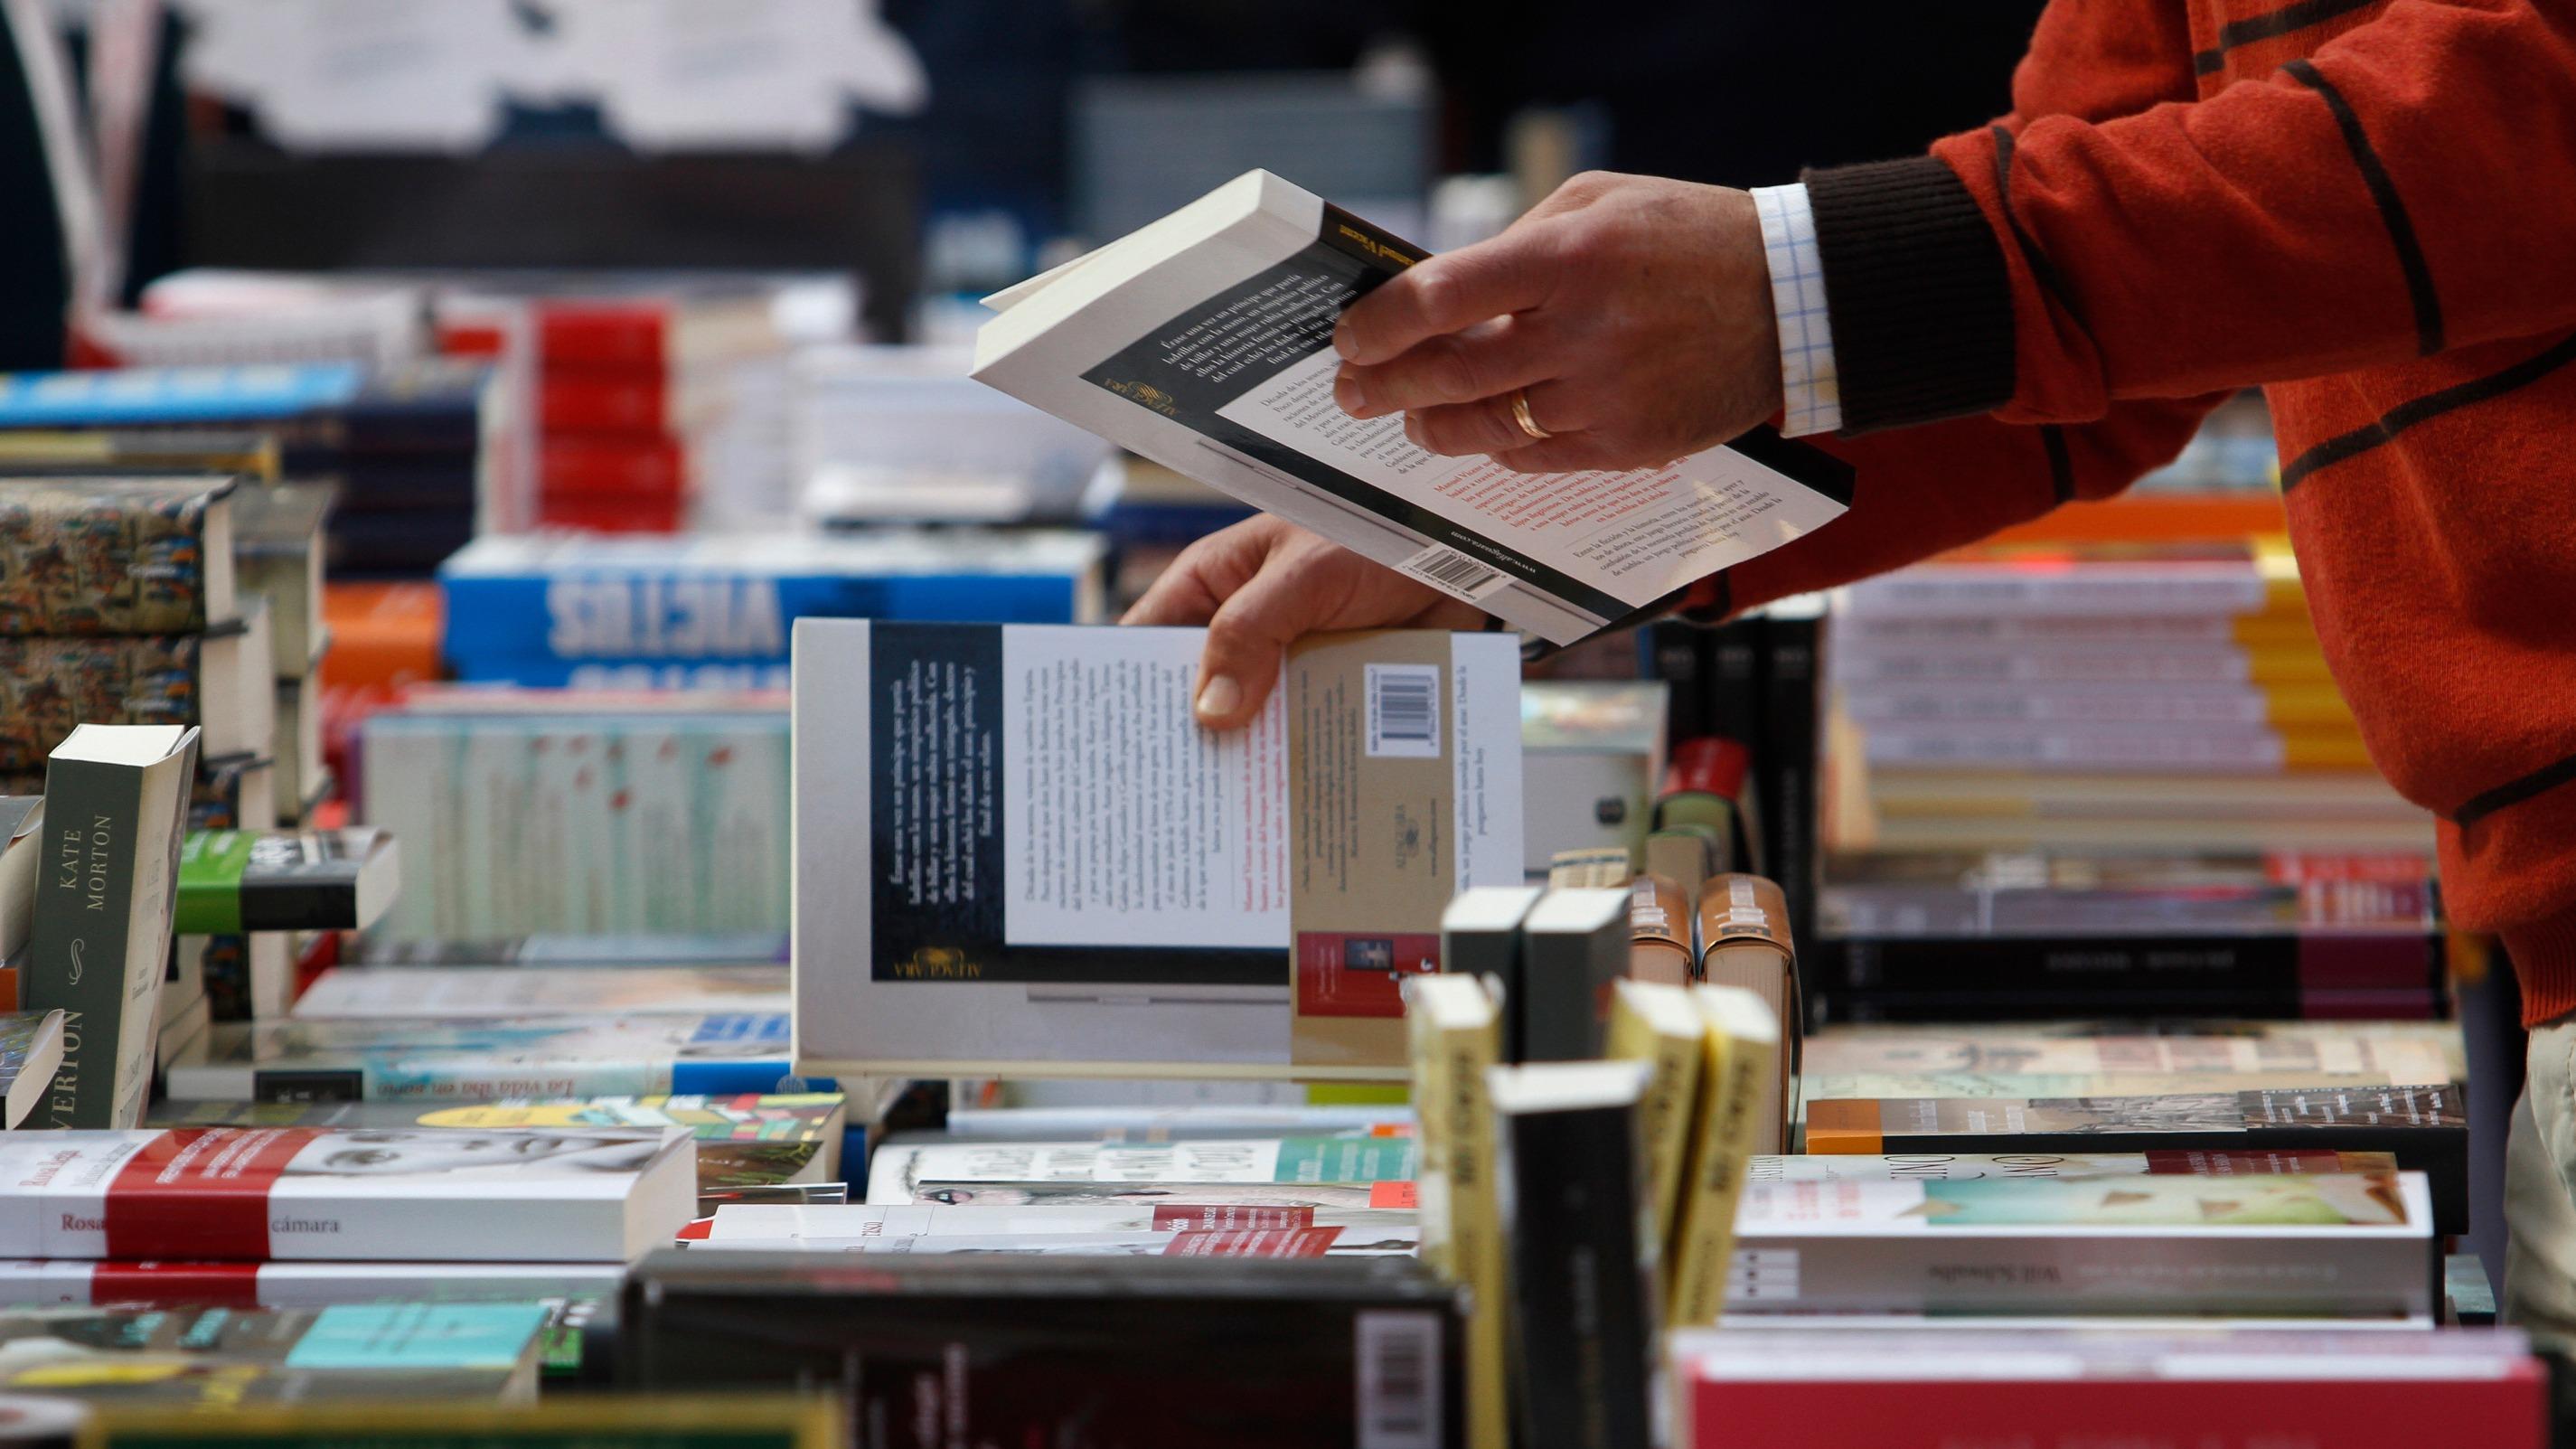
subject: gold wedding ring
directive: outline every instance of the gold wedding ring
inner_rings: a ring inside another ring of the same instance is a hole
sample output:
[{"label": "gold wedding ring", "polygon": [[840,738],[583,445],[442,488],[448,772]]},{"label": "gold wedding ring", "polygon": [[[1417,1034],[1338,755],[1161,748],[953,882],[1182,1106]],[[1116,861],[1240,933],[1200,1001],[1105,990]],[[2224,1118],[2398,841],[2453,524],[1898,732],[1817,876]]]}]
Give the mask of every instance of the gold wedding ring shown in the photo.
[{"label": "gold wedding ring", "polygon": [[1517,389],[1511,396],[1511,412],[1520,430],[1533,441],[1545,441],[1555,436],[1535,421],[1524,389]]}]

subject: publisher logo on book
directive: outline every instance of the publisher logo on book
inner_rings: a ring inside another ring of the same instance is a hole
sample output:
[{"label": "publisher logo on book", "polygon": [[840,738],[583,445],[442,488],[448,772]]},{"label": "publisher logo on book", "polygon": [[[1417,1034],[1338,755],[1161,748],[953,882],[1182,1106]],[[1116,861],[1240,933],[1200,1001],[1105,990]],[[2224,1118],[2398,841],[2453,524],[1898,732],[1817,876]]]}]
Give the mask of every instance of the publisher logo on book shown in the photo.
[{"label": "publisher logo on book", "polygon": [[1179,409],[1176,399],[1166,392],[1147,383],[1110,380],[1102,383],[1107,389],[1167,417],[1177,417]]}]

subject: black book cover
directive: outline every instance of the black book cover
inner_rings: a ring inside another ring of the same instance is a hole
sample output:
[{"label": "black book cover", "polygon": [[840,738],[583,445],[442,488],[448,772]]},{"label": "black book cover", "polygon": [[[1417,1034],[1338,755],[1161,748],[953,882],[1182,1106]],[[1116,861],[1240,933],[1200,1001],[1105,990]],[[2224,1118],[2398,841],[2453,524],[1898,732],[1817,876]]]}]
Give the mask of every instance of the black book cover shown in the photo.
[{"label": "black book cover", "polygon": [[1623,1449],[1655,1443],[1655,1363],[1659,1348],[1655,1249],[1642,1236],[1635,1103],[1546,1111],[1497,1111],[1497,1166],[1509,1263],[1516,1416],[1521,1444],[1557,1449]]},{"label": "black book cover", "polygon": [[1945,990],[1895,991],[1828,986],[1809,995],[1815,1023],[2055,1022],[2076,1017],[2133,1024],[2196,1019],[2247,1020],[2441,1020],[2451,1015],[2445,991],[2432,987],[2355,990],[2234,990],[2223,987],[2160,989],[2099,983],[2054,990],[1988,991],[1969,980],[1970,966]]},{"label": "black book cover", "polygon": [[2290,931],[2246,934],[1852,936],[1800,942],[1809,982],[1828,988],[1868,991],[2011,995],[2027,992],[2230,995],[2293,1002],[2309,991],[2440,989],[2445,969],[2441,938],[2424,931]]},{"label": "black book cover", "polygon": [[932,1257],[779,1255],[702,1249],[654,1254],[630,1278],[618,1333],[624,1385],[653,1391],[779,1386],[837,1394],[850,1410],[853,1449],[943,1449],[952,1444],[1043,1445],[1056,1449],[1161,1449],[1178,1444],[1225,1444],[1231,1449],[1458,1445],[1464,1441],[1459,1298],[1413,1259],[1258,1260],[1156,1257],[1091,1258],[957,1254]]},{"label": "black book cover", "polygon": [[1819,737],[1822,722],[1819,704],[1820,658],[1825,622],[1821,610],[1802,607],[1792,612],[1773,611],[1764,621],[1763,707],[1762,738],[1755,755],[1754,777],[1760,817],[1763,872],[1780,885],[1788,905],[1792,941],[1802,955],[1813,935],[1822,861],[1817,839],[1820,826]]}]

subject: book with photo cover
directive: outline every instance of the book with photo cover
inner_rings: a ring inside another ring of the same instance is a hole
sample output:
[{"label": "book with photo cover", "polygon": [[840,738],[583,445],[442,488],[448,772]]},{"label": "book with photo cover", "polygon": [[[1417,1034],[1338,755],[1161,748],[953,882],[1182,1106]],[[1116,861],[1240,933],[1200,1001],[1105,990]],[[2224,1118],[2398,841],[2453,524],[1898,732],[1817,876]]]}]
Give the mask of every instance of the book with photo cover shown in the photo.
[{"label": "book with photo cover", "polygon": [[1268,1076],[1392,1080],[1404,1073],[1401,979],[1440,968],[1442,910],[1460,890],[1521,877],[1517,647],[1507,636],[1398,630],[1313,636],[1292,646],[1267,710],[1244,730],[1207,732],[1191,712],[1204,630],[900,624],[807,618],[796,625],[794,758],[796,1060],[810,1071],[859,1075],[1099,1075]]},{"label": "book with photo cover", "polygon": [[1182,1205],[1194,1211],[1288,1208],[1320,1211],[1419,1210],[1418,1186],[1410,1180],[1285,1182],[989,1181],[957,1182],[925,1179],[911,1185],[895,1203],[954,1206],[1131,1207],[1142,1205]]},{"label": "book with photo cover", "polygon": [[265,600],[254,599],[233,619],[203,634],[16,636],[0,633],[0,771],[23,772],[45,768],[49,754],[79,725],[202,726],[206,738],[201,753],[209,759],[241,754],[268,754],[274,726],[274,688]]},{"label": "book with photo cover", "polygon": [[771,1244],[808,1240],[826,1243],[870,1237],[1017,1238],[1055,1234],[1098,1235],[1197,1233],[1284,1229],[1347,1229],[1354,1244],[1411,1249],[1419,1240],[1420,1216],[1413,1211],[1215,1204],[1139,1203],[1135,1204],[954,1206],[936,1204],[728,1205],[718,1211],[705,1241],[718,1245]]},{"label": "book with photo cover", "polygon": [[172,1068],[165,1093],[175,1099],[214,1101],[483,1101],[671,1093],[723,1094],[776,1092],[792,1078],[787,1052],[791,1025],[786,1014],[614,1015],[246,1022],[218,1024],[204,1058]]},{"label": "book with photo cover", "polygon": [[0,1244],[16,1257],[61,1259],[626,1261],[660,1244],[689,1219],[695,1191],[691,1138],[685,1129],[443,1130],[185,1127],[114,1132],[64,1132],[0,1136]]},{"label": "book with photo cover", "polygon": [[[1462,1408],[1458,1295],[1410,1259],[1368,1256],[1282,1262],[1243,1258],[885,1255],[827,1268],[804,1256],[703,1246],[652,1256],[631,1280],[617,1331],[626,1384],[657,1391],[843,1384],[855,1443],[874,1449],[947,1443],[1140,1445],[1202,1443],[1214,1432],[1237,1449],[1451,1444]],[[1188,1362],[1184,1373],[1152,1343],[1169,1344]]]},{"label": "book with photo cover", "polygon": [[1770,550],[1833,520],[1851,501],[1849,465],[1763,428],[1662,468],[1550,475],[1519,474],[1490,458],[1437,458],[1409,442],[1398,416],[1356,421],[1334,403],[1334,324],[1347,306],[1428,254],[1267,171],[1252,171],[1111,245],[985,300],[999,315],[979,329],[973,375],[992,386],[1560,644],[1570,642],[1646,610],[1697,579]]},{"label": "book with photo cover", "polygon": [[2198,1092],[2127,1098],[1859,1100],[1813,1102],[1807,1106],[1805,1149],[1810,1154],[2065,1152],[2331,1150],[2389,1152],[2401,1168],[2427,1175],[2436,1230],[2448,1234],[2468,1230],[2468,1119],[2463,1088],[2443,1087],[2359,1087]]},{"label": "book with photo cover", "polygon": [[236,484],[230,477],[72,479],[14,482],[0,493],[0,635],[175,635],[201,633],[236,617],[232,516]]},{"label": "book with photo cover", "polygon": [[469,1132],[486,1130],[689,1129],[696,1142],[697,1179],[701,1192],[839,1181],[844,1161],[855,1163],[864,1153],[865,1125],[851,1125],[847,1100],[839,1093],[615,1096],[557,1100],[473,1103],[446,1101],[372,1102],[162,1102],[146,1112],[149,1125],[377,1129],[431,1128]]},{"label": "book with photo cover", "polygon": [[548,1310],[535,1303],[347,1304],[315,1310],[28,1309],[0,1312],[0,1391],[58,1393],[99,1402],[207,1410],[247,1403],[291,1403],[327,1398],[458,1398],[472,1401],[526,1403],[536,1395],[539,1334]]},{"label": "book with photo cover", "polygon": [[1730,1315],[1845,1313],[1879,1314],[2125,1316],[2169,1314],[2409,1319],[2435,1312],[2436,1242],[2430,1198],[2420,1173],[2364,1174],[1769,1182],[1748,1186],[1738,1217],[1736,1255],[1727,1279],[1725,1307]]}]

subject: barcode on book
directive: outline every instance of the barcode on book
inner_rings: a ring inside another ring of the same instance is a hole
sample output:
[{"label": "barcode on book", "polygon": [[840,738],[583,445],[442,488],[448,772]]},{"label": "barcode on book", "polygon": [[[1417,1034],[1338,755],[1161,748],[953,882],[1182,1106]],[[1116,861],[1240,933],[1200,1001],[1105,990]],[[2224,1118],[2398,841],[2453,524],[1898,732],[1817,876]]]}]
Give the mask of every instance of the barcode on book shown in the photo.
[{"label": "barcode on book", "polygon": [[1477,601],[1507,584],[1510,577],[1493,567],[1448,547],[1433,544],[1403,561],[1398,568],[1446,592],[1471,602]]},{"label": "barcode on book", "polygon": [[1355,1441],[1359,1449],[1433,1449],[1442,1442],[1438,1382],[1442,1323],[1434,1313],[1377,1311],[1358,1314],[1355,1335],[1357,1406]]},{"label": "barcode on book", "polygon": [[1367,727],[1366,754],[1372,758],[1386,757],[1438,759],[1441,754],[1440,707],[1440,665],[1370,664],[1365,667]]}]

